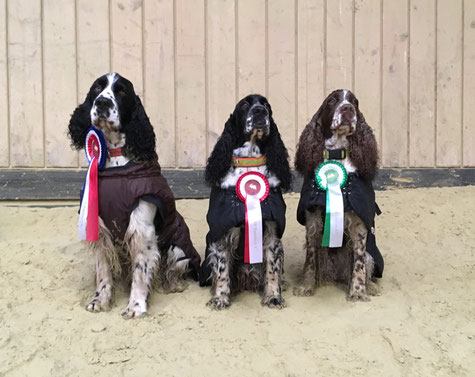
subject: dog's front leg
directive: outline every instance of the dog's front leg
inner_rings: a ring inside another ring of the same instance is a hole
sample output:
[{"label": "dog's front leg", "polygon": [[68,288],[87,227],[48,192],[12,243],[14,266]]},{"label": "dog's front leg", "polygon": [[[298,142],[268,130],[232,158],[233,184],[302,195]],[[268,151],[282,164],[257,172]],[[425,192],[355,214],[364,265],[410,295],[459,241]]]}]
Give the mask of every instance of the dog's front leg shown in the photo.
[{"label": "dog's front leg", "polygon": [[353,212],[348,212],[345,217],[345,226],[348,230],[352,243],[354,259],[352,275],[348,295],[348,299],[352,301],[358,300],[365,301],[369,301],[366,288],[367,276],[365,261],[367,230],[362,220]]},{"label": "dog's front leg", "polygon": [[212,297],[208,303],[211,308],[219,310],[229,307],[231,303],[230,299],[231,293],[231,270],[232,256],[234,251],[237,247],[239,239],[239,228],[232,228],[228,233],[223,236],[219,241],[211,244],[210,249],[213,256],[213,278]]},{"label": "dog's front leg", "polygon": [[132,277],[131,293],[128,304],[123,314],[124,317],[129,318],[145,315],[147,311],[147,300],[152,288],[153,278],[157,270],[160,257],[154,223],[156,208],[153,204],[140,200],[138,207],[131,213],[129,226],[127,230],[125,239],[131,259]]},{"label": "dog's front leg", "polygon": [[283,267],[283,246],[281,241],[276,234],[276,226],[275,222],[266,222],[265,224],[263,246],[265,272],[264,295],[263,294],[262,304],[272,308],[274,307],[279,308],[285,307],[285,301],[282,296],[281,283]]},{"label": "dog's front leg", "polygon": [[95,256],[96,262],[96,290],[93,298],[86,307],[86,310],[93,312],[97,312],[109,309],[113,288],[113,279],[112,268],[120,269],[120,265],[118,259],[117,252],[113,244],[110,232],[109,231],[104,224],[101,218],[99,218],[99,240],[96,242],[89,242],[89,247]]},{"label": "dog's front leg", "polygon": [[323,226],[321,212],[318,208],[315,212],[306,211],[306,258],[303,270],[303,273],[300,284],[294,288],[293,293],[298,296],[310,296],[314,294],[317,272],[317,268],[321,268],[324,266],[317,266],[317,253],[323,252],[321,245],[322,240]]}]

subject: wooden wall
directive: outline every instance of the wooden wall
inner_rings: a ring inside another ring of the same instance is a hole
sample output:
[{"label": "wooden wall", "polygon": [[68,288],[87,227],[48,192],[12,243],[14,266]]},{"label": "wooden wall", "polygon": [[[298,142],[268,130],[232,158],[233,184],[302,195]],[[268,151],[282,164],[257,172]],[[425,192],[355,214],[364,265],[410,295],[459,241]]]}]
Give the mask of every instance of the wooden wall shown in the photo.
[{"label": "wooden wall", "polygon": [[71,150],[65,133],[69,117],[76,105],[82,101],[95,78],[109,71],[116,71],[133,81],[156,130],[160,163],[166,167],[202,167],[237,100],[251,92],[258,92],[267,96],[273,106],[275,119],[291,156],[295,154],[295,145],[302,130],[329,91],[343,87],[352,89],[360,99],[361,108],[377,135],[383,167],[475,167],[475,0],[60,0],[0,0],[0,168],[76,168],[84,165],[84,155]]}]

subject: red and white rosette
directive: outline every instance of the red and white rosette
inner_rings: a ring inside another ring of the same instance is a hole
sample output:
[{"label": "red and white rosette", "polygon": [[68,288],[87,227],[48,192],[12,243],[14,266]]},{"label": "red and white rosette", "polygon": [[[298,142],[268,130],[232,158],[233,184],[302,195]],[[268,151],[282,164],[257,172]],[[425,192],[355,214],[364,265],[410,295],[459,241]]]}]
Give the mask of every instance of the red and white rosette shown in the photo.
[{"label": "red and white rosette", "polygon": [[262,263],[263,259],[262,244],[262,215],[260,202],[267,198],[269,191],[269,184],[266,178],[263,174],[256,172],[247,172],[240,176],[236,185],[236,192],[238,196],[245,204],[245,245],[244,262],[252,264],[255,263]]},{"label": "red and white rosette", "polygon": [[106,143],[102,132],[91,125],[86,137],[85,148],[86,157],[89,163],[89,166],[83,187],[80,208],[78,227],[79,239],[93,242],[98,241],[99,235],[99,220],[98,197],[98,169],[103,168],[105,164],[107,153]]}]

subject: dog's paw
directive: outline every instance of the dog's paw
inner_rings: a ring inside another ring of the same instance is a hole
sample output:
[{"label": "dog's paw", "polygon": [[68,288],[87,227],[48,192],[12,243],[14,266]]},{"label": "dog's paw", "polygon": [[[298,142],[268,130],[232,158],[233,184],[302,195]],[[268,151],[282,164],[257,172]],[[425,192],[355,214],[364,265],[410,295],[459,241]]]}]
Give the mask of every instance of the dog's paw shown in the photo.
[{"label": "dog's paw", "polygon": [[380,295],[380,291],[379,287],[375,282],[371,281],[370,280],[367,284],[366,288],[367,290],[367,294],[371,296],[376,296]]},{"label": "dog's paw", "polygon": [[208,301],[207,306],[209,306],[213,309],[216,310],[220,310],[228,308],[231,304],[230,302],[230,298],[227,296],[222,296],[220,297],[213,297]]},{"label": "dog's paw", "polygon": [[122,314],[122,315],[125,319],[141,317],[141,316],[145,316],[147,313],[147,307],[146,302],[142,301],[132,301],[134,302],[130,302]]},{"label": "dog's paw", "polygon": [[285,307],[287,307],[286,306],[284,298],[280,295],[268,295],[270,296],[265,296],[262,301],[262,304],[269,307],[270,308],[274,308],[281,309]]},{"label": "dog's paw", "polygon": [[315,291],[314,287],[312,287],[300,285],[295,287],[294,286],[293,293],[296,296],[310,296],[314,295],[314,291]]},{"label": "dog's paw", "polygon": [[365,290],[350,290],[349,294],[348,292],[347,300],[350,301],[366,301],[364,302],[370,301],[370,297],[367,295]]},{"label": "dog's paw", "polygon": [[287,280],[283,279],[282,278],[281,284],[281,288],[282,292],[284,292],[288,290],[290,286],[290,284]]},{"label": "dog's paw", "polygon": [[111,289],[104,285],[102,289],[95,292],[94,298],[87,304],[86,309],[87,311],[96,313],[102,311],[106,311],[110,309]]}]

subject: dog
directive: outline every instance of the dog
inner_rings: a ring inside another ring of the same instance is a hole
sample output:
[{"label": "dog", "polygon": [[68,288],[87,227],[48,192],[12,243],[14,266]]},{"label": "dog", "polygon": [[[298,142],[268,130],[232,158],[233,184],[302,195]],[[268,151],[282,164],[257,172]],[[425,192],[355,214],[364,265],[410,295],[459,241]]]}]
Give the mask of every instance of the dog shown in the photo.
[{"label": "dog", "polygon": [[[212,285],[212,297],[208,303],[213,309],[222,309],[231,306],[231,295],[243,290],[258,291],[262,292],[262,304],[271,307],[283,308],[285,304],[281,286],[283,275],[284,252],[281,240],[285,227],[285,205],[281,192],[290,189],[291,177],[288,159],[288,154],[272,116],[272,109],[266,98],[257,94],[252,94],[241,99],[225,124],[224,130],[217,142],[207,162],[204,179],[211,188],[210,202],[207,217],[210,230],[206,238],[207,243],[206,256],[200,271],[200,286]],[[243,263],[244,243],[245,206],[236,193],[236,184],[243,174],[250,171],[260,173],[265,176],[269,184],[269,195],[261,204],[263,231],[263,263],[249,264]],[[241,166],[239,158],[250,159],[257,158],[255,166]]]},{"label": "dog", "polygon": [[[368,300],[368,293],[374,293],[375,285],[370,283],[372,278],[382,277],[384,262],[381,254],[376,246],[374,231],[374,217],[381,212],[376,204],[372,182],[378,170],[378,153],[376,139],[359,108],[359,101],[351,91],[341,89],[334,91],[327,97],[300,136],[295,159],[296,170],[303,175],[304,180],[297,212],[298,221],[306,227],[306,258],[301,282],[294,290],[295,295],[306,296],[313,295],[315,287],[330,282],[348,284],[348,300]],[[342,248],[329,248],[321,246],[322,241],[326,199],[326,192],[320,189],[315,181],[315,173],[320,164],[330,159],[338,159],[344,166],[348,174],[348,183],[342,189],[344,208],[344,243]]]},{"label": "dog", "polygon": [[91,124],[103,132],[107,146],[108,154],[104,170],[99,171],[98,184],[99,206],[99,241],[87,243],[96,258],[96,289],[93,297],[86,307],[87,311],[96,312],[109,309],[113,290],[114,278],[119,278],[123,265],[128,265],[130,269],[131,287],[129,302],[123,313],[126,318],[138,317],[147,314],[147,300],[155,280],[159,281],[166,292],[182,291],[186,285],[184,280],[189,272],[196,280],[201,259],[191,243],[189,231],[182,217],[176,210],[174,197],[165,179],[162,175],[155,148],[155,134],[145,110],[130,81],[116,73],[110,73],[98,78],[92,85],[84,102],[76,108],[70,120],[68,132],[73,148],[84,149],[86,135]]}]

